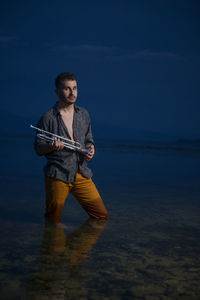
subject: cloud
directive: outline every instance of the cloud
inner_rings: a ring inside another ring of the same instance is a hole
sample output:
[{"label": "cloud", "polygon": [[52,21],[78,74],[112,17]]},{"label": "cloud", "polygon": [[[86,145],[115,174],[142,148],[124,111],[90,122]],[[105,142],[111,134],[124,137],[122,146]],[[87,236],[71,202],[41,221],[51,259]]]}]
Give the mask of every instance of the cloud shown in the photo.
[{"label": "cloud", "polygon": [[144,50],[142,51],[136,52],[133,56],[134,58],[141,57],[161,57],[172,58],[176,58],[180,57],[180,56],[172,52],[164,51],[156,51]]},{"label": "cloud", "polygon": [[116,61],[129,60],[133,60],[141,58],[150,58],[157,59],[161,58],[165,59],[181,59],[182,57],[178,54],[175,53],[171,51],[153,51],[149,49],[146,49],[138,51],[133,52],[128,50],[124,48],[114,47],[102,45],[83,44],[77,45],[68,45],[64,44],[62,45],[53,46],[51,45],[46,45],[51,51],[59,53],[59,52],[66,53],[73,56],[85,56],[93,54],[94,55],[100,55],[104,57],[105,59],[110,60]]},{"label": "cloud", "polygon": [[3,44],[7,44],[13,42],[15,42],[19,39],[15,36],[0,36],[0,43]]},{"label": "cloud", "polygon": [[29,42],[24,40],[17,36],[7,36],[3,35],[5,36],[0,36],[0,46],[5,49],[7,50],[8,49],[14,47],[20,47],[24,48],[25,46],[25,48],[29,47]]},{"label": "cloud", "polygon": [[158,58],[167,59],[181,59],[182,57],[178,54],[168,51],[154,51],[146,50],[147,49],[135,52],[130,52],[125,50],[121,50],[120,53],[108,56],[107,55],[107,59],[115,60],[116,61],[130,60],[135,60],[140,58],[143,59],[147,58],[160,59]]},{"label": "cloud", "polygon": [[97,54],[95,53],[109,54],[113,53],[114,50],[115,52],[115,48],[113,47],[97,45],[81,44],[83,45],[60,45],[52,47],[51,51],[66,52],[81,53],[85,53],[85,54],[89,53],[89,54],[93,53]]}]

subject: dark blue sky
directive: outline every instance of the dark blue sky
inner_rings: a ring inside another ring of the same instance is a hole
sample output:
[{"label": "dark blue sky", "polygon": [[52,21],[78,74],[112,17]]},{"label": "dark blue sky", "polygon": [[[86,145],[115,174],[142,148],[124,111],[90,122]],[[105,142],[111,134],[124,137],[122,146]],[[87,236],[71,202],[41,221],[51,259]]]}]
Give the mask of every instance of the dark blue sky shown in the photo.
[{"label": "dark blue sky", "polygon": [[199,121],[200,103],[199,99],[200,65],[200,2],[192,0],[125,1],[68,1],[64,0],[32,1],[8,1],[1,5],[0,27],[1,65],[1,109],[23,116],[34,116],[38,117],[52,106],[56,100],[54,92],[54,79],[60,72],[69,71],[76,74],[79,80],[79,96],[77,104],[86,107],[89,111],[93,122],[109,127],[139,130],[146,130],[188,137],[200,137],[200,125]]}]

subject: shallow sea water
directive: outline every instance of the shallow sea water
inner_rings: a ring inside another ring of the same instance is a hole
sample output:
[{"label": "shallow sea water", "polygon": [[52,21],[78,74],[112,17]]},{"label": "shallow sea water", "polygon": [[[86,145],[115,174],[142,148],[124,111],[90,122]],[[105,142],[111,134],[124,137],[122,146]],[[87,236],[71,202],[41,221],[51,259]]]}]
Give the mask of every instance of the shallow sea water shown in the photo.
[{"label": "shallow sea water", "polygon": [[57,228],[51,224],[45,224],[43,216],[44,206],[44,196],[42,167],[44,160],[36,156],[32,149],[32,142],[30,138],[24,136],[16,139],[6,137],[1,151],[2,164],[0,208],[1,242],[0,249],[1,270],[0,275],[0,291],[2,300],[30,300],[99,299],[199,299],[200,289],[199,285],[200,271],[200,208],[199,197],[200,193],[199,182],[200,153],[189,151],[185,151],[146,149],[138,149],[130,147],[117,147],[118,143],[111,147],[105,141],[97,144],[97,150],[96,157],[91,164],[94,174],[93,178],[104,200],[110,214],[108,222],[88,220],[87,216],[71,195],[67,200],[62,215],[63,224]]}]

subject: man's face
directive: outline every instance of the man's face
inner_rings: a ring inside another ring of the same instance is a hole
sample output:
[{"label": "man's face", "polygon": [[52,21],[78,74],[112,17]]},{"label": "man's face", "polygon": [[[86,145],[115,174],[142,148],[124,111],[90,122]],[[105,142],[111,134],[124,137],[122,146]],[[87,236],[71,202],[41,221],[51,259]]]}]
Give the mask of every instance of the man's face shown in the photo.
[{"label": "man's face", "polygon": [[72,104],[76,102],[78,92],[77,91],[77,82],[74,80],[65,80],[67,81],[63,81],[61,85],[57,90],[56,88],[56,93],[58,96],[60,101],[64,102],[66,104]]}]

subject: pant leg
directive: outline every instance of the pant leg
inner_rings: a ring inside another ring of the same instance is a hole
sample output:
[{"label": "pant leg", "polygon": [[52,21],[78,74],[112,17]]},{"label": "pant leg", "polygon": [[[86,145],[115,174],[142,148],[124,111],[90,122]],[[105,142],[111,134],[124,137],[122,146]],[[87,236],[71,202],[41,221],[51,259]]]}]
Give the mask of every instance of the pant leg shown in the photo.
[{"label": "pant leg", "polygon": [[70,184],[64,182],[56,179],[55,178],[45,177],[45,181],[46,201],[46,209],[45,216],[48,220],[58,223],[56,222],[61,222],[61,215],[64,204],[70,190]]},{"label": "pant leg", "polygon": [[78,200],[80,204],[88,214],[91,217],[97,219],[107,219],[108,217],[108,213],[101,198],[97,189],[91,178],[89,179],[88,179],[84,177],[79,173],[77,173],[76,180],[73,184],[73,186],[70,192],[71,192],[74,197]]}]

